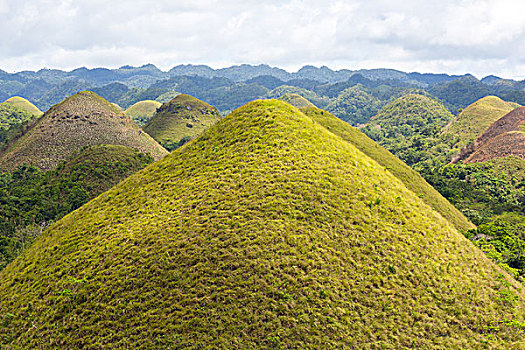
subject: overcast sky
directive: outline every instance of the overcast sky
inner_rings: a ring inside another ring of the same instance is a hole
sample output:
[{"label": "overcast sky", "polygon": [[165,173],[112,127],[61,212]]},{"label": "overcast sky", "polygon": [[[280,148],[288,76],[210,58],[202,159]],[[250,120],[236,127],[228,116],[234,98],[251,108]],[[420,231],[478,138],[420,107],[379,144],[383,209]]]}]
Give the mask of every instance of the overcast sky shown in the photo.
[{"label": "overcast sky", "polygon": [[508,78],[525,79],[525,1],[500,0],[472,1],[448,0],[365,0],[361,1],[299,0],[283,1],[225,0],[221,1],[187,0],[0,0],[0,68],[10,72],[28,69],[52,68],[71,69],[83,66],[115,68],[124,65],[141,65],[150,62],[165,70],[179,64],[206,64],[216,68],[244,63],[255,64],[264,63],[294,71],[306,64],[325,65],[333,69],[392,68],[405,71],[444,72],[451,74],[471,73],[479,77],[492,74]]}]

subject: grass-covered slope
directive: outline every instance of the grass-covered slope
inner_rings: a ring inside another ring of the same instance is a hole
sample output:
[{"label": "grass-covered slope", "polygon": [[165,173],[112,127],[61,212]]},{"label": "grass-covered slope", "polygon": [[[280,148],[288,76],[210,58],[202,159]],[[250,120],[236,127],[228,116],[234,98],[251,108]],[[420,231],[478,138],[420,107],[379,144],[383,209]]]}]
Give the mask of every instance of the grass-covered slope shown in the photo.
[{"label": "grass-covered slope", "polygon": [[180,94],[160,107],[155,114],[144,127],[144,130],[168,150],[172,150],[180,146],[200,134],[205,130],[220,120],[221,116],[217,109],[204,102],[185,94]]},{"label": "grass-covered slope", "polygon": [[481,162],[493,159],[514,156],[520,158],[525,159],[525,130],[523,126],[525,119],[525,107],[519,107],[506,114],[493,123],[475,140],[466,146],[453,158],[452,162],[455,163],[463,159],[465,163]]},{"label": "grass-covered slope", "polygon": [[382,166],[293,107],[280,101],[257,101],[240,108],[188,144],[136,174],[68,216],[46,231],[26,252],[0,273],[0,344],[14,348],[153,349],[184,348],[244,348],[459,349],[517,349],[523,346],[524,291],[442,218]]},{"label": "grass-covered slope", "polygon": [[457,137],[458,141],[455,147],[462,148],[477,138],[493,123],[511,111],[520,106],[514,103],[504,101],[498,97],[494,96],[488,96],[478,100],[467,107],[445,127],[442,134],[445,136]]},{"label": "grass-covered slope", "polygon": [[141,101],[134,104],[127,109],[126,109],[125,113],[133,119],[137,124],[141,126],[147,123],[151,117],[155,114],[156,111],[162,104],[159,102],[151,100],[144,100],[146,101]]},{"label": "grass-covered slope", "polygon": [[0,174],[0,269],[13,259],[41,232],[42,228],[66,215],[100,194],[153,161],[151,157],[129,147],[116,145],[98,145],[83,149],[76,153],[68,161],[60,163],[56,169],[44,172],[34,167],[23,166],[10,173]]},{"label": "grass-covered slope", "polygon": [[0,103],[0,129],[7,129],[11,126],[30,120],[35,117],[33,115],[22,109],[13,105],[5,103]]},{"label": "grass-covered slope", "polygon": [[319,123],[327,129],[353,145],[361,151],[384,167],[398,178],[412,191],[419,196],[429,205],[437,211],[458,229],[469,229],[475,227],[461,213],[438,192],[421,177],[418,173],[356,128],[341,120],[327,112],[317,108],[302,108],[301,111]]},{"label": "grass-covered slope", "polygon": [[14,96],[6,100],[4,103],[12,105],[21,109],[34,116],[39,116],[43,114],[43,112],[39,109],[32,103],[26,99],[18,96]]},{"label": "grass-covered slope", "polygon": [[49,178],[47,184],[51,186],[65,183],[70,181],[81,184],[88,194],[90,199],[114,186],[120,181],[126,178],[144,167],[153,161],[152,157],[139,151],[136,149],[120,145],[98,145],[87,147],[74,154],[70,159],[59,166]]},{"label": "grass-covered slope", "polygon": [[298,94],[292,93],[288,93],[278,98],[278,99],[286,102],[297,108],[315,107],[315,105],[313,104],[305,98]]},{"label": "grass-covered slope", "polygon": [[109,144],[122,145],[134,148],[157,159],[162,157],[168,152],[144,132],[126,115],[104,99],[94,93],[86,91],[72,96],[52,108],[44,114],[33,127],[11,143],[7,148],[0,152],[0,169],[11,170],[24,163],[34,165],[44,170],[55,168],[59,162],[67,159],[75,151],[85,146],[91,146],[101,144]]}]

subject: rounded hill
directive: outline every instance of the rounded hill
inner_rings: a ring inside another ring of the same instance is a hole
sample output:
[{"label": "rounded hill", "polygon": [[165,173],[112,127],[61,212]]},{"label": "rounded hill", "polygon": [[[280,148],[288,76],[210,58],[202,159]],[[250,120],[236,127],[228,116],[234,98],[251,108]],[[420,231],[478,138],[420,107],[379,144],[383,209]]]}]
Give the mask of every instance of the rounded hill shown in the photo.
[{"label": "rounded hill", "polygon": [[14,96],[6,100],[4,103],[12,105],[21,109],[34,116],[39,116],[43,114],[43,112],[39,109],[32,103],[26,99],[18,96]]},{"label": "rounded hill", "polygon": [[204,102],[185,94],[180,94],[168,102],[162,105],[144,127],[144,130],[168,150],[172,150],[182,145],[200,134],[205,130],[220,120],[221,116],[217,109]]},{"label": "rounded hill", "polygon": [[147,123],[152,116],[154,115],[157,110],[162,104],[159,102],[151,100],[144,100],[146,101],[141,101],[134,104],[127,109],[126,109],[125,113],[134,120],[137,124],[141,126]]},{"label": "rounded hill", "polygon": [[458,148],[462,148],[477,138],[493,123],[511,111],[520,106],[514,103],[504,101],[498,97],[494,96],[488,96],[478,100],[467,107],[445,127],[442,133],[443,136],[457,137],[458,141],[454,146]]},{"label": "rounded hill", "polygon": [[513,110],[497,120],[484,131],[477,139],[466,146],[456,155],[452,161],[454,163],[462,160],[466,163],[481,162],[493,159],[512,156],[525,159],[525,129],[523,125],[525,121],[525,107],[520,107]]},{"label": "rounded hill", "polygon": [[524,298],[523,287],[506,275],[436,212],[381,165],[289,104],[278,101],[256,101],[240,108],[188,144],[136,174],[69,215],[47,230],[26,252],[0,272],[0,344],[15,348],[130,348],[153,349],[184,348],[248,348],[458,349],[462,348],[517,349],[523,346]]},{"label": "rounded hill", "polygon": [[278,99],[288,103],[297,108],[315,107],[316,106],[305,98],[298,94],[292,93],[288,93],[278,98]]},{"label": "rounded hill", "polygon": [[413,134],[413,129],[433,127],[433,126],[442,127],[446,125],[453,117],[451,113],[441,104],[432,98],[419,94],[410,93],[399,98],[388,104],[379,111],[376,116],[372,117],[370,125],[379,125],[383,129],[387,128],[396,135],[400,135],[409,136]]},{"label": "rounded hill", "polygon": [[6,103],[0,103],[0,129],[6,129],[13,125],[24,122],[24,121],[28,121],[34,118],[35,116],[21,108],[17,107],[14,105]]},{"label": "rounded hill", "polygon": [[134,148],[159,160],[168,152],[148,135],[144,132],[127,116],[107,101],[94,93],[88,91],[84,91],[70,97],[59,104],[54,106],[48,111],[26,132],[8,145],[0,154],[0,168],[7,170],[13,169],[20,165],[25,163],[36,166],[45,170],[53,169],[61,161],[68,159],[72,153],[86,146],[92,146],[100,144],[122,145]]}]

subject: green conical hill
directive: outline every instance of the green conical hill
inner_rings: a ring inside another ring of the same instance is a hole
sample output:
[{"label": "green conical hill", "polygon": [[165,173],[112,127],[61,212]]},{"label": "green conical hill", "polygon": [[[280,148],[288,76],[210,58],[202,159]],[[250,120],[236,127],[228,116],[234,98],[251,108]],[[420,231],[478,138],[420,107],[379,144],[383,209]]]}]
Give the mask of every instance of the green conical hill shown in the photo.
[{"label": "green conical hill", "polygon": [[148,135],[139,128],[129,117],[105,100],[94,93],[86,91],[72,96],[50,109],[23,135],[14,141],[0,153],[0,168],[7,170],[13,169],[20,165],[25,163],[33,165],[45,170],[54,168],[59,162],[68,159],[73,152],[85,146],[104,144],[122,145],[137,149],[158,159],[166,155],[167,151]]},{"label": "green conical hill", "polygon": [[517,349],[523,347],[524,289],[492,263],[462,235],[385,168],[287,103],[276,101],[255,101],[238,109],[185,146],[134,175],[53,225],[26,252],[0,272],[0,343],[10,348],[157,349],[189,348],[376,349]]},{"label": "green conical hill", "polygon": [[151,100],[144,100],[146,101],[141,101],[134,104],[127,109],[126,109],[125,113],[133,119],[137,124],[142,125],[146,124],[149,120],[155,113],[158,108],[163,105],[159,102]]},{"label": "green conical hill", "polygon": [[398,178],[412,191],[420,196],[429,205],[437,211],[458,229],[469,229],[475,226],[437,191],[422,178],[419,174],[404,163],[387,150],[382,147],[356,128],[341,120],[327,112],[317,108],[302,108],[301,111],[316,121],[330,131],[349,142],[361,151],[384,167]]},{"label": "green conical hill", "polygon": [[305,98],[297,94],[293,93],[289,93],[279,97],[279,101],[280,100],[290,103],[293,106],[299,108],[314,107],[316,106]]},{"label": "green conical hill", "polygon": [[144,127],[144,130],[168,150],[172,150],[176,148],[200,134],[205,130],[220,120],[221,116],[217,109],[204,102],[185,94],[180,94],[168,102],[162,105]]},{"label": "green conical hill", "polygon": [[43,112],[39,109],[32,103],[26,99],[18,96],[14,96],[6,100],[4,103],[10,104],[23,110],[33,115],[34,116],[39,116],[43,114]]},{"label": "green conical hill", "polygon": [[458,142],[455,146],[458,148],[462,148],[482,134],[490,125],[520,105],[513,103],[504,101],[498,97],[494,96],[488,96],[480,99],[467,107],[456,117],[449,123],[443,131],[443,136],[450,135],[454,137],[458,137]]},{"label": "green conical hill", "polygon": [[408,125],[410,129],[432,126],[444,126],[453,118],[452,114],[446,110],[444,106],[435,100],[429,97],[423,95],[410,93],[399,98],[388,104],[379,111],[377,115],[373,117],[370,123],[372,125],[379,125],[383,128],[389,128],[393,132],[397,134],[403,135],[407,132],[412,132],[406,130]]}]

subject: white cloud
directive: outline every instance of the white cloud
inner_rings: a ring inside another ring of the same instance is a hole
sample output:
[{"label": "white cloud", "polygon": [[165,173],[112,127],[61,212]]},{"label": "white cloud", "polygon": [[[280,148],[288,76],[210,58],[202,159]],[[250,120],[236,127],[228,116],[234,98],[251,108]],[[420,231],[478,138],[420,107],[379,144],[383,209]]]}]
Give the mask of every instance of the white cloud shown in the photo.
[{"label": "white cloud", "polygon": [[509,0],[460,0],[427,1],[406,0],[398,3],[388,0],[332,1],[297,0],[280,1],[230,0],[217,1],[191,0],[125,0],[61,0],[0,0],[0,11],[5,19],[0,24],[0,68],[9,70],[36,69],[46,66],[68,69],[83,66],[105,66],[112,67],[128,64],[153,63],[165,69],[181,63],[205,63],[214,67],[242,63],[266,63],[290,69],[306,64],[313,64],[352,69],[386,67],[406,70],[457,73],[471,72],[478,75],[497,74],[510,77],[519,75],[525,60],[525,49],[521,48],[525,33],[525,23],[521,19],[525,3]]}]

